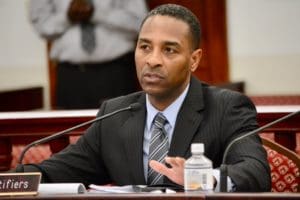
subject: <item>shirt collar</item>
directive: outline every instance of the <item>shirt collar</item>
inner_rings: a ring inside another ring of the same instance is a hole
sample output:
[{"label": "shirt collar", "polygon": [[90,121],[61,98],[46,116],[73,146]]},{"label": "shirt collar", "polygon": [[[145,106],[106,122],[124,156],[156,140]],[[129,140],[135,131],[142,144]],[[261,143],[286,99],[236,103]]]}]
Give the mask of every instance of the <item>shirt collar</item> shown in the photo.
[{"label": "shirt collar", "polygon": [[168,106],[165,110],[161,111],[158,110],[150,103],[148,94],[146,94],[146,99],[147,117],[147,122],[146,126],[148,130],[150,129],[153,122],[154,118],[158,112],[161,112],[167,118],[168,122],[172,128],[174,128],[178,112],[187,94],[189,86],[189,84],[188,84],[184,91],[181,94],[173,103]]}]

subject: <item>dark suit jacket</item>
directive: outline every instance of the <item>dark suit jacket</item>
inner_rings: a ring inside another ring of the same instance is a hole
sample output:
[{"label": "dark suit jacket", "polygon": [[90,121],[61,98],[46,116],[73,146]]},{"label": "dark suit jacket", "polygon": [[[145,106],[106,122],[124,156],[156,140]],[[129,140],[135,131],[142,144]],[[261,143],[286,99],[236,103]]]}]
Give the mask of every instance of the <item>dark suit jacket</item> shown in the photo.
[{"label": "dark suit jacket", "polygon": [[[143,107],[135,111],[125,111],[96,123],[91,126],[75,145],[71,145],[58,154],[36,166],[43,172],[44,180],[55,182],[82,182],[87,185],[91,183],[98,184],[114,183],[118,185],[146,184],[143,171],[143,139],[146,114],[145,97],[144,91],[106,101],[102,104],[98,116],[126,107],[133,103],[139,102]],[[190,88],[177,117],[176,124],[168,155],[187,158],[191,156],[190,149],[191,143],[198,142],[205,143],[205,155],[213,161],[214,168],[220,167],[224,150],[230,141],[240,135],[257,128],[255,107],[248,98],[239,93],[206,85],[192,77]],[[261,144],[260,138],[256,135],[247,138],[234,145],[227,156],[228,174],[236,185],[237,191],[270,191],[270,170],[266,157],[266,153]],[[165,179],[166,184],[170,181]]]}]

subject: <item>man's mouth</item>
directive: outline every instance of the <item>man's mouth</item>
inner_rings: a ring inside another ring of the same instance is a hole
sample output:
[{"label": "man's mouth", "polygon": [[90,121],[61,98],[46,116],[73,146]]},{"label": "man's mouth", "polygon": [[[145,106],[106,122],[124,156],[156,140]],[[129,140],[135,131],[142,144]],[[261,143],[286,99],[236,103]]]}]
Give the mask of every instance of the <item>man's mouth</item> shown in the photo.
[{"label": "man's mouth", "polygon": [[156,83],[154,82],[159,82],[165,78],[160,74],[158,73],[148,73],[150,72],[146,73],[143,75],[144,80],[147,82]]}]

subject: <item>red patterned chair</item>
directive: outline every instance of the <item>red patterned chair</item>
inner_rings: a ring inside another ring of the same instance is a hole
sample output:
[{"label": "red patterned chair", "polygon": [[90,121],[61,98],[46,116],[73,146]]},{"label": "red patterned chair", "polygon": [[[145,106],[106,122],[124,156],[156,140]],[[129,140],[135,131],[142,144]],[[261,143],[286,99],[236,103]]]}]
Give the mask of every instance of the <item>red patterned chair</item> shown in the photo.
[{"label": "red patterned chair", "polygon": [[272,192],[300,192],[300,157],[295,153],[281,145],[269,139],[262,137],[263,144],[267,152],[268,156],[268,160],[271,168],[272,188]]}]

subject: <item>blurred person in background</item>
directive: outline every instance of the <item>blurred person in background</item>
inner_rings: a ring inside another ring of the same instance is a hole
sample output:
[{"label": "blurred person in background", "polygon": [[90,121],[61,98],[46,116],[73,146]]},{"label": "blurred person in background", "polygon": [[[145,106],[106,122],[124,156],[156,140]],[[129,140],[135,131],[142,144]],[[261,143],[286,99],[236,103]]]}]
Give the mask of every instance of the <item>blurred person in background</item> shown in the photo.
[{"label": "blurred person in background", "polygon": [[30,20],[33,26],[40,36],[51,43],[50,58],[57,64],[57,70],[56,105],[58,109],[75,109],[98,108],[103,100],[118,96],[123,95],[136,91],[138,83],[135,74],[134,53],[135,43],[141,21],[147,13],[147,7],[145,1],[141,0],[44,0],[30,0]]}]

